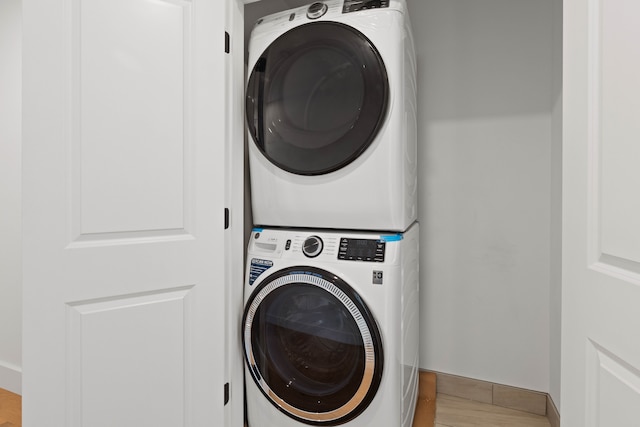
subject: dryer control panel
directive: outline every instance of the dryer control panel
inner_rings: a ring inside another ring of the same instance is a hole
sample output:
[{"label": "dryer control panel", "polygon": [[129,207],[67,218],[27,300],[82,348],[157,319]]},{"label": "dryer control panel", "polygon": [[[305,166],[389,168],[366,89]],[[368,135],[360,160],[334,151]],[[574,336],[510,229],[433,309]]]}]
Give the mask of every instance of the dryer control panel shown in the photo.
[{"label": "dryer control panel", "polygon": [[389,0],[345,0],[343,7],[343,13],[357,12],[358,11],[364,10],[381,8],[385,8],[389,7]]}]

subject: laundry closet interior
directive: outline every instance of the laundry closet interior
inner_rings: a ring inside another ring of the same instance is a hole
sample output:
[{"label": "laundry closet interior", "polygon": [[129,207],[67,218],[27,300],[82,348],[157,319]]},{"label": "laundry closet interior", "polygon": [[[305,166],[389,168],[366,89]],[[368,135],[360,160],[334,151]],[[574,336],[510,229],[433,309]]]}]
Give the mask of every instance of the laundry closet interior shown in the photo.
[{"label": "laundry closet interior", "polygon": [[[548,394],[556,406],[561,410],[560,393],[561,215],[561,168],[562,164],[561,121],[562,33],[562,0],[407,0],[408,14],[412,24],[417,66],[417,218],[420,228],[417,238],[419,242],[419,369],[475,380]],[[197,267],[206,279],[195,279],[190,276],[174,280],[174,276],[162,274],[163,269],[174,264],[153,261],[154,268],[141,269],[132,261],[131,271],[148,270],[154,277],[144,282],[147,287],[136,292],[126,284],[144,283],[137,280],[126,281],[110,280],[103,282],[116,283],[120,288],[92,296],[76,295],[59,303],[112,300],[121,301],[120,296],[147,296],[164,295],[164,290],[169,289],[177,304],[189,290],[182,285],[194,283],[215,283],[216,287],[199,287],[207,295],[193,300],[205,307],[201,312],[207,315],[188,317],[189,321],[198,321],[198,330],[207,332],[196,336],[198,345],[208,342],[210,330],[216,330],[215,340],[227,339],[226,345],[221,345],[215,363],[218,374],[214,398],[219,394],[219,402],[223,401],[223,390],[231,393],[230,403],[223,409],[239,419],[242,415],[243,391],[241,386],[244,370],[241,345],[236,328],[240,323],[244,306],[241,300],[243,267],[238,268],[243,249],[246,255],[251,239],[255,240],[254,219],[251,213],[248,160],[245,165],[245,209],[244,242],[241,242],[238,217],[241,179],[236,179],[241,163],[243,141],[246,155],[252,142],[247,136],[245,116],[245,93],[247,74],[247,41],[254,22],[262,16],[311,4],[309,0],[230,0],[217,10],[218,2],[199,2],[199,11],[208,10],[208,14],[193,13],[194,25],[186,20],[183,10],[196,11],[191,2],[176,1],[162,2],[144,2],[154,9],[170,5],[169,16],[174,24],[169,34],[166,27],[139,14],[140,22],[150,23],[151,37],[135,39],[133,45],[137,48],[153,42],[161,64],[183,64],[185,70],[192,66],[191,58],[209,58],[208,53],[219,47],[218,56],[211,56],[222,61],[231,57],[226,66],[204,61],[196,68],[199,81],[208,88],[206,93],[215,93],[216,108],[198,104],[197,114],[206,114],[207,120],[190,118],[184,123],[206,127],[207,132],[199,133],[195,143],[186,153],[189,161],[183,164],[181,156],[162,157],[175,173],[168,178],[181,187],[193,184],[189,175],[184,185],[182,169],[186,163],[188,172],[207,170],[202,180],[208,183],[194,187],[203,193],[194,198],[183,198],[176,192],[166,204],[179,207],[176,211],[163,212],[171,221],[161,227],[174,231],[172,215],[180,216],[183,202],[195,209],[205,204],[192,204],[193,200],[209,201],[211,194],[206,187],[211,183],[216,183],[215,202],[206,208],[212,211],[201,224],[215,224],[207,240],[212,245],[206,248],[206,262],[199,262]],[[12,98],[18,106],[10,106],[19,117],[21,99],[26,99],[27,112],[38,112],[43,116],[24,115],[29,133],[24,135],[29,150],[23,158],[29,160],[31,180],[24,180],[22,185],[29,185],[29,200],[47,200],[45,189],[50,176],[55,176],[57,189],[62,195],[70,187],[66,178],[77,178],[79,169],[67,170],[66,165],[69,158],[65,153],[69,146],[63,135],[74,121],[66,114],[72,110],[59,108],[60,100],[75,99],[75,91],[63,86],[59,82],[71,82],[78,77],[77,69],[66,65],[79,64],[70,53],[78,54],[83,46],[80,42],[81,29],[94,39],[88,38],[84,60],[87,66],[93,66],[92,54],[101,54],[103,40],[109,48],[116,46],[109,37],[122,34],[138,35],[138,21],[128,21],[127,32],[121,31],[121,9],[126,11],[131,2],[87,2],[82,18],[91,19],[88,25],[80,26],[66,15],[79,10],[65,10],[53,2],[28,2],[24,10],[25,23],[30,24],[21,29],[16,25],[3,27],[13,31],[15,39],[29,42],[23,53],[32,60],[26,63],[29,78],[23,87],[18,71],[13,80],[4,80],[14,93],[18,87],[32,88],[21,97],[16,92]],[[19,257],[11,263],[15,270],[15,293],[4,286],[1,300],[4,310],[10,335],[2,349],[1,360],[9,362],[16,389],[19,393],[21,371],[20,300],[23,279],[19,274]],[[66,207],[75,205],[62,203],[63,197],[57,197],[60,204],[55,212],[47,210],[37,223],[31,215],[31,225],[43,223],[43,229],[10,225],[12,230],[22,230],[30,237],[27,254],[29,262],[49,260],[48,251],[38,259],[34,255],[40,254],[40,229],[49,232],[49,249],[55,242],[58,252],[57,232],[69,224]],[[90,186],[86,197],[96,195],[95,206],[114,206],[129,214],[115,217],[98,209],[92,212],[95,218],[104,219],[108,225],[115,221],[114,231],[128,231],[146,227],[153,232],[158,226],[146,223],[150,216],[124,202],[110,203],[98,197],[101,193]],[[40,381],[61,373],[61,369],[47,369],[41,378],[32,368],[41,361],[39,347],[34,346],[35,340],[31,338],[25,354],[32,355],[25,365],[26,390],[31,390],[32,408],[55,397],[62,401],[63,394],[41,387]],[[174,85],[166,89],[167,105],[175,105],[183,101],[202,100],[207,97],[192,96],[201,87],[190,84],[191,75],[176,65],[169,76]],[[85,150],[100,168],[88,164],[86,171],[93,179],[97,189],[107,182],[101,174],[109,178],[119,177],[105,160],[100,151]],[[101,244],[101,225],[94,230],[89,230],[89,243],[82,241],[66,253],[96,253],[109,250],[118,239]],[[140,144],[140,153],[146,153],[145,148],[163,148],[165,153],[182,152],[182,138],[165,138],[162,147],[153,144],[154,138],[135,138]],[[43,326],[51,326],[54,322],[36,322],[52,313],[57,315],[58,311],[47,313],[32,310],[28,329],[32,336],[45,336]],[[213,322],[206,323],[212,311],[209,305],[213,300],[220,311],[225,307],[234,313],[219,313],[220,318],[228,314],[231,319],[227,328],[212,328]],[[108,143],[91,145],[93,139],[87,138],[87,147],[105,148],[111,154],[110,161],[116,162],[125,157],[118,151],[128,151],[127,138],[118,146]],[[193,359],[199,364],[192,370],[176,370],[198,384],[205,381],[194,374],[213,371],[210,360]],[[210,254],[215,252],[217,265],[229,267],[228,284],[217,275],[210,279]],[[58,295],[46,280],[34,280],[32,275],[26,279],[27,289],[41,289],[51,293],[51,300]],[[222,213],[225,207],[230,209],[231,229],[226,231],[231,247],[218,245],[223,233]],[[167,242],[145,241],[150,247],[157,245],[191,245],[189,238],[182,239],[169,233]],[[176,113],[166,112],[166,117],[175,118],[175,130],[180,134],[182,120],[193,112],[186,107]],[[99,78],[81,84],[102,90],[92,100],[102,109],[101,96],[108,97]],[[38,143],[51,148],[60,156],[51,162],[42,160],[42,150],[34,150]],[[176,327],[169,330],[177,348],[184,344],[183,333],[188,328]],[[122,65],[116,77],[129,76],[129,62],[119,56],[109,63]],[[122,80],[123,99],[128,99],[128,92],[137,93],[136,80]],[[208,407],[213,398],[202,404],[199,393],[196,400],[178,397],[191,405],[182,412],[187,413],[197,406]],[[144,182],[154,191],[142,194],[164,194],[161,181],[150,179]],[[64,366],[64,350],[57,342],[50,347],[56,351],[56,358],[46,358]],[[233,179],[223,183],[222,175],[208,173],[226,168],[232,169]],[[230,57],[223,52],[222,35],[224,25],[229,37]],[[35,167],[34,159],[41,160],[55,172],[49,175]],[[43,40],[41,34],[51,34],[51,45],[57,49],[50,56]],[[159,250],[156,255],[170,257],[186,256],[180,251]],[[149,258],[139,255],[130,258],[124,251],[117,254],[119,262]],[[41,296],[31,290],[26,299],[32,309]],[[170,50],[156,34],[168,35],[176,42]],[[106,333],[107,337],[134,336],[129,327],[123,327],[120,334]],[[197,40],[204,40],[203,44],[191,43],[192,39],[182,37],[187,30],[193,30]],[[154,131],[160,121],[154,119],[143,125],[144,131]],[[97,356],[97,361],[103,360],[102,344],[92,340]],[[91,22],[108,23],[108,28],[93,33]],[[167,177],[165,164],[160,162],[160,167],[152,170],[158,176]],[[189,169],[199,159],[216,166]],[[104,77],[102,69],[97,65],[87,74],[96,77]],[[152,80],[152,88],[165,90],[164,79]],[[97,6],[112,6],[112,14],[104,17]],[[125,251],[143,250],[146,245],[126,244]],[[19,179],[9,178],[4,183],[14,184],[16,194],[20,193]],[[56,330],[63,334],[66,323],[57,317]],[[109,379],[105,370],[93,370],[98,379]],[[47,60],[59,67],[60,74],[50,73]],[[127,224],[131,217],[140,219],[145,227]],[[50,261],[49,267],[66,274],[70,272]],[[154,100],[149,97],[141,97],[144,106],[154,106]],[[224,136],[217,133],[224,127],[224,120],[232,123]],[[43,7],[55,9],[56,15],[49,18],[43,11]],[[127,114],[120,114],[121,108],[114,108],[111,115],[127,119]],[[36,90],[41,81],[49,84],[45,93]],[[385,243],[390,247],[396,244],[390,231]],[[152,61],[147,64],[155,71],[166,69]],[[155,165],[150,158],[141,155],[141,164]],[[102,129],[89,126],[94,136],[102,136]],[[123,363],[124,372],[137,372],[132,365]],[[100,276],[87,264],[87,277]],[[209,154],[196,158],[193,146]],[[45,95],[50,109],[41,110],[41,101]],[[11,57],[20,64],[20,53],[13,49]],[[223,302],[218,291],[222,287],[229,293]],[[205,397],[213,394],[208,384],[202,388]],[[43,123],[61,131],[47,133]],[[139,177],[135,169],[122,180]],[[133,235],[135,244],[140,236],[147,238],[146,228],[143,233]],[[158,349],[165,349],[164,342],[160,339],[155,342]],[[124,46],[129,45],[123,37],[113,39]],[[19,218],[19,201],[15,201],[15,218]],[[187,384],[183,377],[176,374],[176,383]],[[32,416],[51,416],[47,413],[31,411]],[[16,153],[12,161],[12,166],[21,165]],[[15,139],[18,154],[21,137],[16,133]],[[80,388],[75,388],[75,402],[79,402]],[[182,325],[183,317],[175,315],[177,326]],[[171,396],[182,396],[182,390],[178,387]],[[223,369],[222,359],[228,354],[228,365]],[[77,155],[81,152],[79,143],[72,147]],[[173,367],[174,359],[167,356],[165,362]],[[23,29],[29,35],[25,40],[19,37]],[[118,273],[109,265],[102,271]],[[154,318],[165,319],[162,309]],[[230,74],[233,81],[229,84],[223,79]],[[181,88],[188,89],[188,97],[183,97]],[[215,15],[223,8],[228,16]],[[51,380],[48,385],[62,384],[63,378],[58,382]],[[225,190],[232,202],[223,200]],[[57,227],[44,227],[51,220]],[[158,388],[157,394],[165,396],[164,389]],[[18,167],[11,177],[20,177]],[[19,233],[15,233],[15,243],[20,241]],[[216,22],[215,26],[207,28],[209,22]],[[204,349],[213,353],[213,345]],[[26,271],[41,273],[39,268]],[[56,285],[66,285],[66,278]],[[133,116],[146,109],[138,108]],[[15,24],[21,20],[16,12]],[[64,235],[66,245],[71,237]],[[64,411],[65,405],[58,405],[60,411]],[[95,117],[102,117],[98,108]],[[37,391],[39,400],[32,400]],[[205,250],[197,247],[203,257]],[[181,407],[172,412],[179,415]],[[59,113],[62,118],[48,115]],[[11,253],[19,253],[12,246]],[[133,408],[142,413],[144,408]],[[167,371],[158,369],[154,374]],[[19,123],[12,119],[6,123]],[[36,214],[36,209],[26,203]],[[119,126],[107,126],[112,130]],[[348,239],[352,236],[338,235]],[[33,288],[36,283],[42,288]],[[136,345],[140,340],[131,340]],[[81,2],[70,2],[78,6]]]},{"label": "laundry closet interior", "polygon": [[[560,407],[560,294],[561,124],[562,1],[556,0],[407,0],[417,59],[418,210],[420,255],[420,351],[419,368],[492,383],[548,393],[556,406]],[[247,64],[247,44],[254,21],[266,15],[311,4],[305,0],[262,0],[244,5],[244,60]],[[248,187],[246,191],[246,241],[250,240],[252,223]]]}]

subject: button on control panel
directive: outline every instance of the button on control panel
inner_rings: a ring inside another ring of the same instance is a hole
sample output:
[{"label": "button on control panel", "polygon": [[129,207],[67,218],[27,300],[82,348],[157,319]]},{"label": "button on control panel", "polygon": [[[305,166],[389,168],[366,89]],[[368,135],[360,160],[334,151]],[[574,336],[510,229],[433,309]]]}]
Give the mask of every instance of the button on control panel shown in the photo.
[{"label": "button on control panel", "polygon": [[366,239],[361,239],[341,238],[338,254],[338,259],[343,260],[373,262],[384,262],[386,242],[380,240]]}]

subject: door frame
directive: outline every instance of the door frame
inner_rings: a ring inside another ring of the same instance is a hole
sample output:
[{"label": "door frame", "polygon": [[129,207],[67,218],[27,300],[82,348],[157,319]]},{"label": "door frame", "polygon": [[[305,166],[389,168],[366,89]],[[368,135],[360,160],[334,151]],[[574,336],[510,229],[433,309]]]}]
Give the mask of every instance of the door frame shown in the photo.
[{"label": "door frame", "polygon": [[227,268],[225,280],[227,320],[225,342],[227,353],[226,370],[228,388],[225,392],[225,397],[228,401],[225,412],[226,426],[241,427],[245,425],[244,404],[244,363],[241,337],[242,315],[244,310],[243,293],[246,244],[251,228],[250,200],[247,195],[249,191],[245,180],[248,175],[246,141],[246,133],[244,123],[244,90],[245,72],[243,48],[244,44],[244,0],[227,0],[226,19],[225,47],[228,51],[229,57],[225,64],[227,79],[226,89],[227,121],[225,140],[225,164],[227,168],[227,181],[225,185],[225,205],[229,207],[228,216],[228,227],[225,243],[225,253],[233,255],[226,257]]}]

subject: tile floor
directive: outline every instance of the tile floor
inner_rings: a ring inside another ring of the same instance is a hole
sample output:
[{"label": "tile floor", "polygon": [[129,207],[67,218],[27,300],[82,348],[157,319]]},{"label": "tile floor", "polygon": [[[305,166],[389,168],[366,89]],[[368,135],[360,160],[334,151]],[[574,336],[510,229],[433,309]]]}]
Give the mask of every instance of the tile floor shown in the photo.
[{"label": "tile floor", "polygon": [[550,425],[546,417],[484,403],[477,402],[443,394],[437,394],[436,407],[435,427],[549,427]]}]

